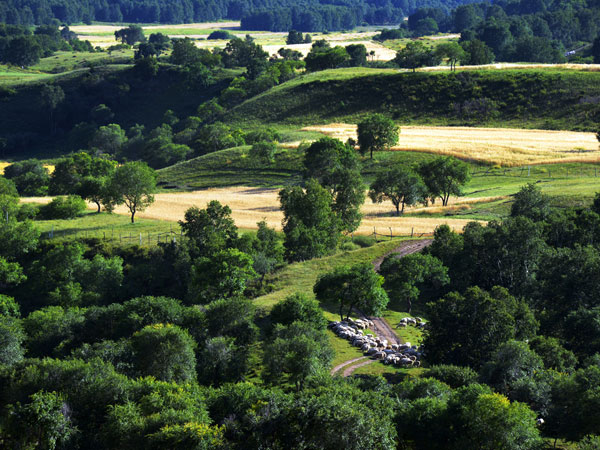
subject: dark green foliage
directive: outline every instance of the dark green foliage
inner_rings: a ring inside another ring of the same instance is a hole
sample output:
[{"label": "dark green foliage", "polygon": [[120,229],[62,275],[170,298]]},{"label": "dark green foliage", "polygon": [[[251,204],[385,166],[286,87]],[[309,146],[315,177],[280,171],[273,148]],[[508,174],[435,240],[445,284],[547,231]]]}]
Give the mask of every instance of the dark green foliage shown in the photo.
[{"label": "dark green foliage", "polygon": [[535,318],[525,303],[514,298],[504,288],[496,287],[489,292],[474,287],[467,290],[464,295],[455,292],[447,295],[441,300],[428,304],[430,329],[425,338],[424,344],[427,349],[428,359],[435,363],[463,365],[477,368],[490,358],[499,345],[511,339],[523,339],[534,336],[536,329]]},{"label": "dark green foliage", "polygon": [[573,353],[562,346],[557,338],[544,336],[537,336],[529,341],[529,347],[542,358],[545,368],[555,370],[559,372],[572,372],[577,364],[577,359]]},{"label": "dark green foliage", "polygon": [[245,354],[245,348],[235,344],[235,339],[231,337],[223,337],[219,336],[206,340],[202,349],[198,354],[198,361],[197,370],[199,383],[206,385],[217,386],[227,382],[234,382],[240,380],[247,367],[247,357]]},{"label": "dark green foliage", "polygon": [[320,301],[339,305],[340,320],[349,317],[355,307],[365,315],[379,316],[388,304],[389,299],[383,287],[384,278],[375,272],[371,264],[367,263],[359,263],[349,267],[343,266],[336,269],[319,277],[313,289],[316,296]]},{"label": "dark green foliage", "polygon": [[422,178],[427,188],[429,198],[433,201],[438,196],[442,202],[443,206],[446,206],[451,195],[461,196],[461,187],[470,180],[469,165],[453,157],[440,157],[428,162],[424,163],[417,169]]},{"label": "dark green foliage", "polygon": [[478,379],[478,374],[472,369],[468,367],[449,365],[437,365],[431,366],[427,374],[427,376],[437,379],[445,383],[454,389],[474,383],[476,383]]},{"label": "dark green foliage", "polygon": [[514,201],[511,207],[511,216],[522,216],[527,217],[534,221],[541,221],[546,219],[550,212],[549,197],[542,193],[541,189],[533,184],[530,183],[525,186],[518,192],[514,196]]},{"label": "dark green foliage", "polygon": [[232,39],[236,36],[226,30],[216,30],[212,32],[207,36],[207,40],[228,40]]},{"label": "dark green foliage", "polygon": [[64,448],[77,434],[76,428],[67,412],[69,408],[65,396],[54,392],[39,391],[31,395],[26,404],[16,403],[8,406],[10,413],[8,422],[5,426],[8,432],[5,436],[7,444],[12,448],[26,448],[30,446],[34,446],[46,449]]},{"label": "dark green foliage", "polygon": [[440,59],[433,50],[429,49],[421,41],[411,41],[402,49],[398,51],[394,61],[399,67],[404,68],[412,69],[413,73],[418,68],[426,66],[434,66],[439,64]]},{"label": "dark green foliage", "polygon": [[515,385],[523,380],[531,378],[544,367],[542,359],[534,351],[530,349],[529,345],[525,342],[511,340],[500,345],[494,353],[489,361],[485,363],[481,370],[481,379],[487,384],[492,387],[497,391],[511,398]]},{"label": "dark green foliage", "polygon": [[323,187],[328,188],[333,198],[332,209],[339,218],[344,231],[351,232],[357,229],[362,218],[360,210],[365,198],[364,193],[365,189],[360,172],[360,162],[353,148],[336,139],[328,138],[323,138],[313,143],[306,149],[304,159],[304,179],[315,178]]},{"label": "dark green foliage", "polygon": [[326,255],[335,249],[339,240],[341,226],[339,218],[332,209],[333,200],[331,194],[315,180],[311,179],[306,184],[305,190],[298,186],[282,189],[279,194],[281,205],[284,215],[283,230],[285,234],[284,245],[286,258],[290,261],[301,261]]},{"label": "dark green foliage", "polygon": [[4,177],[14,182],[20,195],[25,196],[41,196],[46,195],[48,189],[49,177],[48,171],[39,160],[32,159],[14,163],[5,168]]},{"label": "dark green foliage", "polygon": [[85,201],[80,197],[76,195],[72,195],[65,197],[56,197],[49,203],[40,207],[39,212],[40,217],[45,220],[64,219],[72,219],[81,215],[87,208]]},{"label": "dark green foliage", "polygon": [[322,329],[326,326],[326,321],[317,301],[309,298],[303,294],[297,293],[287,297],[274,305],[270,313],[271,322],[275,325],[280,324],[285,326],[290,325],[296,321],[301,322],[316,329]]},{"label": "dark green foliage", "polygon": [[306,67],[307,71],[316,71],[336,68],[341,66],[352,59],[344,47],[338,46],[331,48],[328,43],[325,45],[319,45],[318,42],[313,43],[311,50],[307,55],[305,59]]},{"label": "dark green foliage", "polygon": [[257,275],[253,268],[253,260],[249,255],[234,248],[228,248],[214,253],[210,256],[197,259],[192,267],[189,289],[189,297],[192,303],[206,304],[218,299],[235,297],[242,294],[250,280],[254,279]]},{"label": "dark green foliage", "polygon": [[159,380],[183,383],[192,381],[196,379],[195,365],[196,361],[194,351],[196,344],[190,335],[185,330],[170,324],[154,324],[144,328],[132,336],[131,343],[134,353],[134,369],[142,376],[152,376]]},{"label": "dark green foliage", "polygon": [[138,42],[145,42],[146,39],[144,35],[143,30],[140,26],[136,25],[131,25],[126,28],[121,29],[114,32],[115,38],[116,40],[120,40],[124,44],[132,45]]},{"label": "dark green foliage", "polygon": [[250,36],[248,34],[244,40],[237,38],[231,39],[227,44],[221,54],[223,63],[227,67],[245,67],[248,79],[254,80],[266,69],[267,63],[268,53],[264,51],[260,45],[256,44]]},{"label": "dark green foliage", "polygon": [[381,114],[371,114],[357,124],[358,143],[361,154],[370,153],[370,156],[373,160],[373,152],[387,150],[398,142],[399,127],[395,124],[393,120]]},{"label": "dark green foliage", "polygon": [[415,253],[399,258],[393,254],[385,258],[381,264],[379,272],[385,279],[384,287],[388,293],[390,298],[398,302],[406,302],[406,310],[410,315],[412,308],[412,302],[418,300],[422,291],[425,287],[431,297],[438,297],[443,286],[447,285],[450,281],[447,268],[443,266],[440,260],[430,255],[426,254]]},{"label": "dark green foliage", "polygon": [[373,203],[381,203],[385,200],[390,200],[396,208],[396,215],[401,215],[404,211],[405,205],[411,206],[424,200],[426,192],[425,186],[419,175],[412,170],[403,166],[398,165],[379,173],[370,188],[369,195]]},{"label": "dark green foliage", "polygon": [[22,360],[25,352],[22,345],[25,338],[20,322],[17,318],[3,315],[0,315],[0,366],[10,366]]},{"label": "dark green foliage", "polygon": [[196,207],[192,207],[186,211],[184,221],[180,221],[179,224],[183,232],[192,242],[194,246],[194,255],[207,257],[227,248],[233,247],[238,238],[238,233],[237,228],[231,216],[231,209],[227,206],[222,206],[218,201],[214,200],[207,205],[206,209],[201,210]]},{"label": "dark green foliage", "polygon": [[255,308],[251,301],[241,297],[235,297],[233,298],[218,300],[209,304],[206,309],[206,320],[208,332],[210,336],[228,336],[234,338],[237,346],[247,346],[252,344],[256,339],[259,331],[254,323]]},{"label": "dark green foliage", "polygon": [[465,41],[461,43],[465,51],[466,55],[464,62],[465,65],[480,65],[491,64],[494,60],[495,56],[491,49],[483,42],[477,39],[472,39],[474,40]]},{"label": "dark green foliage", "polygon": [[316,329],[302,322],[294,322],[288,325],[276,325],[273,331],[273,339],[264,351],[263,362],[265,366],[263,377],[268,381],[275,384],[281,384],[287,381],[294,384],[298,391],[302,388],[307,377],[312,376],[328,368],[334,353],[329,343],[328,337],[324,329]]},{"label": "dark green foliage", "polygon": [[117,204],[124,203],[131,214],[131,222],[134,223],[135,212],[144,211],[146,207],[154,202],[154,197],[152,194],[156,188],[156,173],[145,162],[130,162],[122,165],[117,168],[108,181],[106,189],[110,197],[114,199]]},{"label": "dark green foliage", "polygon": [[560,436],[573,441],[580,439],[589,434],[600,434],[599,417],[600,405],[597,393],[597,387],[600,382],[600,367],[594,365],[581,369],[570,375],[557,378],[552,386],[552,401],[543,431],[554,438]]},{"label": "dark green foliage", "polygon": [[249,152],[249,156],[259,163],[265,163],[269,164],[274,162],[274,158],[277,147],[275,143],[266,141],[260,141],[253,144]]}]

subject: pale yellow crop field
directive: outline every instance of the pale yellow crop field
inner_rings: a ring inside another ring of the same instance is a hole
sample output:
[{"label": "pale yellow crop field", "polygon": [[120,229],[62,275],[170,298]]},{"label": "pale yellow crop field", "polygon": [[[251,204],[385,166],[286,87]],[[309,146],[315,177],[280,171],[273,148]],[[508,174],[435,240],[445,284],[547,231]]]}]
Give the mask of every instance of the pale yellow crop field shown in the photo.
[{"label": "pale yellow crop field", "polygon": [[[171,193],[160,193],[155,195],[155,202],[146,211],[137,213],[136,217],[174,221],[183,220],[185,211],[194,206],[203,209],[213,199],[231,207],[233,218],[237,226],[244,229],[256,229],[258,221],[265,220],[270,227],[281,231],[283,216],[279,206],[278,189],[243,187],[230,187],[189,192]],[[390,231],[395,235],[430,233],[440,224],[448,224],[453,230],[460,231],[471,220],[422,217],[402,217],[390,216],[395,210],[390,201],[374,205],[368,198],[362,208],[364,217],[360,226],[356,233],[367,235],[373,233],[374,229],[381,234],[389,235]],[[425,208],[421,207],[406,208],[405,212],[414,212],[426,210],[432,213],[437,213],[452,210],[469,208],[469,204],[495,200],[502,197],[486,198],[474,198],[463,197],[451,199],[449,207],[438,206]],[[52,197],[31,197],[21,199],[22,202],[33,203],[48,203]],[[128,215],[128,210],[122,205],[116,208],[116,213]],[[90,204],[90,209],[96,209],[95,205]]]},{"label": "pale yellow crop field", "polygon": [[[398,144],[392,148],[398,151],[415,151],[454,156],[465,160],[478,161],[507,166],[517,166],[531,164],[578,162],[600,163],[600,147],[595,134],[590,132],[582,132],[494,128],[402,126]],[[333,123],[328,125],[310,126],[302,129],[308,131],[317,131],[344,141],[350,138],[356,139],[356,126],[352,124]],[[290,143],[289,146],[294,146],[298,143]]]}]

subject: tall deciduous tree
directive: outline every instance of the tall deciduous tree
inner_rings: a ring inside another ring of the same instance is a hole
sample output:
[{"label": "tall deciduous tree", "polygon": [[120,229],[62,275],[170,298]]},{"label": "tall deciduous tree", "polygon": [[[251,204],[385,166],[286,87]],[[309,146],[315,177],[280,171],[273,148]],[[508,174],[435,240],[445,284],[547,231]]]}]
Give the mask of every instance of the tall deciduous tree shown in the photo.
[{"label": "tall deciduous tree", "polygon": [[455,158],[449,157],[440,157],[428,162],[422,164],[418,170],[428,190],[430,197],[439,197],[442,201],[443,206],[447,206],[449,199],[451,195],[461,196],[461,188],[470,178],[469,165]]},{"label": "tall deciduous tree", "polygon": [[195,247],[194,252],[195,256],[209,256],[217,252],[234,246],[238,238],[238,230],[231,216],[231,210],[227,205],[223,206],[220,202],[214,200],[209,202],[206,208],[202,210],[196,207],[192,207],[185,212],[184,221],[178,221],[183,232],[193,243]]},{"label": "tall deciduous tree", "polygon": [[341,225],[338,217],[332,209],[332,195],[315,180],[311,179],[307,182],[305,190],[297,186],[283,189],[279,194],[281,205],[284,215],[283,223],[285,255],[289,261],[300,261],[323,256],[335,249],[340,236]]},{"label": "tall deciduous tree", "polygon": [[443,43],[437,46],[435,50],[436,54],[441,58],[447,58],[451,68],[451,70],[456,70],[456,64],[463,61],[466,57],[466,53],[459,43],[455,42],[450,42],[446,43]]},{"label": "tall deciduous tree", "polygon": [[382,151],[387,149],[398,142],[399,127],[389,118],[381,114],[371,114],[359,123],[357,127],[358,141],[360,151],[363,155],[369,152],[372,160],[374,151]]},{"label": "tall deciduous tree", "polygon": [[402,49],[398,51],[394,60],[400,68],[406,68],[410,69],[414,72],[420,67],[437,65],[440,59],[434,52],[434,51],[428,48],[420,41],[411,41]]},{"label": "tall deciduous tree", "polygon": [[450,280],[447,274],[448,269],[444,267],[440,260],[431,255],[415,253],[400,258],[393,254],[385,258],[381,265],[379,272],[385,279],[385,289],[394,297],[406,301],[407,311],[410,315],[412,307],[412,302],[419,298],[420,288],[426,283],[428,287],[438,289],[442,286],[448,284]]},{"label": "tall deciduous tree", "polygon": [[316,178],[322,186],[328,189],[332,195],[333,201],[332,208],[339,218],[345,231],[352,232],[359,226],[362,216],[360,209],[365,197],[365,189],[360,172],[360,162],[353,148],[336,139],[325,137],[311,144],[306,150],[304,160],[304,179]]},{"label": "tall deciduous tree", "polygon": [[390,200],[395,206],[397,215],[403,214],[405,205],[413,205],[422,201],[425,196],[425,187],[419,175],[408,169],[401,166],[397,166],[378,174],[368,193],[373,203],[380,203],[384,200]]},{"label": "tall deciduous tree", "polygon": [[343,266],[321,276],[315,284],[313,289],[318,300],[339,304],[339,313],[342,321],[345,315],[349,318],[353,308],[358,308],[363,314],[379,316],[390,301],[383,287],[384,278],[373,270],[373,266],[369,263],[360,263],[349,267]]},{"label": "tall deciduous tree", "polygon": [[156,188],[156,176],[155,171],[142,162],[130,162],[124,164],[116,169],[109,182],[108,191],[111,192],[118,203],[124,203],[131,214],[131,222],[134,223],[134,219],[136,212],[145,210],[145,208],[154,202],[154,197],[152,194]]},{"label": "tall deciduous tree", "polygon": [[306,378],[328,368],[334,353],[325,330],[309,327],[301,322],[295,322],[287,326],[276,325],[273,335],[273,341],[265,348],[263,360],[265,365],[264,378],[271,382],[279,384],[285,380],[282,375],[287,375],[287,379],[294,384],[299,391],[302,387]]},{"label": "tall deciduous tree", "polygon": [[143,30],[140,25],[131,25],[126,28],[121,29],[114,31],[115,39],[117,40],[121,40],[122,43],[132,45],[138,42],[145,42],[146,39],[144,35]]}]

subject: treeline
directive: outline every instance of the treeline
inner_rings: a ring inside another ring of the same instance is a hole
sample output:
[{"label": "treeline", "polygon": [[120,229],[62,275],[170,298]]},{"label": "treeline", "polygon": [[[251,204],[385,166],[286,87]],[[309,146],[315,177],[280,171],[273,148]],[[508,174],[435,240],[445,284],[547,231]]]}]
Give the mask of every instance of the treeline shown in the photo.
[{"label": "treeline", "polygon": [[478,3],[460,5],[451,11],[439,7],[427,8],[420,8],[409,16],[406,33],[400,37],[399,32],[382,35],[380,39],[386,39],[403,37],[409,34],[415,37],[444,32],[461,33],[461,41],[466,42],[481,41],[492,51],[496,61],[524,61],[554,63],[564,61],[566,51],[593,41],[600,31],[600,10],[595,2],[528,2],[524,1],[510,2],[502,1],[492,3]]},{"label": "treeline", "polygon": [[78,39],[76,34],[66,26],[59,28],[56,24],[42,25],[36,28],[33,32],[26,26],[0,24],[0,63],[21,66],[29,66],[38,62],[41,57],[47,57],[58,51],[71,51],[94,52],[93,48],[89,41],[82,41]]},{"label": "treeline", "polygon": [[0,4],[0,22],[29,25],[49,23],[53,18],[65,23],[100,21],[106,22],[155,23],[180,23],[203,22],[225,19],[242,20],[242,29],[255,30],[287,31],[292,28],[303,31],[316,31],[350,29],[357,25],[366,24],[388,24],[400,23],[406,14],[410,14],[419,7],[435,7],[447,10],[466,2],[459,0],[444,2],[437,0],[428,0],[424,2],[417,2],[413,0],[396,0],[385,2],[370,0],[346,0],[334,3],[323,0],[305,0],[301,2],[286,0],[255,0],[251,2],[239,0],[169,0],[158,2],[151,0],[139,0],[135,2],[123,0],[9,0]]}]

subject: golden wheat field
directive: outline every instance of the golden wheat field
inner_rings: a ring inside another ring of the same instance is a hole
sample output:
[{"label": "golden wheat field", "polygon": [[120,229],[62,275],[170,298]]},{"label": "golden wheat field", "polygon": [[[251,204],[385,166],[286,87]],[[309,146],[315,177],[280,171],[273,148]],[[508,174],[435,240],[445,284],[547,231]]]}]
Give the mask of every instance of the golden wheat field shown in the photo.
[{"label": "golden wheat field", "polygon": [[[204,209],[209,201],[216,200],[230,207],[237,226],[246,229],[257,229],[256,223],[264,219],[269,226],[281,230],[283,215],[279,208],[278,189],[243,187],[231,187],[190,192],[170,193],[160,193],[155,195],[155,202],[146,211],[136,214],[136,217],[173,221],[182,220],[187,209],[194,206]],[[470,220],[420,217],[401,217],[389,216],[394,210],[392,203],[373,204],[367,199],[362,209],[364,217],[356,234],[370,234],[376,229],[377,233],[389,235],[390,231],[395,235],[430,233],[440,224],[447,224],[456,231],[460,231]],[[451,199],[449,206],[444,208],[439,206],[426,208],[420,207],[406,208],[406,212],[415,212],[425,210],[432,213],[439,213],[445,210],[468,209],[469,204],[494,200],[501,197],[487,198],[474,198],[462,197]],[[34,203],[48,203],[52,197],[32,197],[22,199],[23,202]],[[128,214],[127,208],[120,206],[115,209],[118,214]],[[96,209],[95,205],[90,205],[90,209]]]},{"label": "golden wheat field", "polygon": [[[454,156],[465,160],[478,161],[510,167],[532,164],[575,162],[584,162],[595,163],[600,162],[600,148],[595,134],[590,132],[581,132],[495,128],[402,126],[399,143],[392,149],[398,151],[415,151]],[[310,126],[302,129],[308,131],[316,131],[343,140],[350,138],[356,139],[356,126],[351,124],[333,123],[328,125]],[[295,146],[299,143],[290,143],[289,146]]]}]

